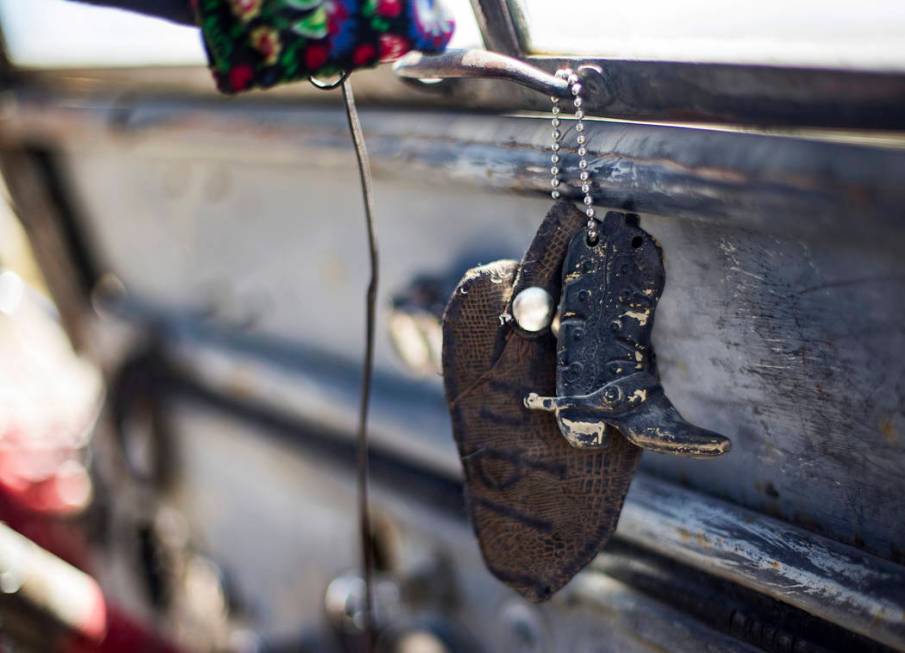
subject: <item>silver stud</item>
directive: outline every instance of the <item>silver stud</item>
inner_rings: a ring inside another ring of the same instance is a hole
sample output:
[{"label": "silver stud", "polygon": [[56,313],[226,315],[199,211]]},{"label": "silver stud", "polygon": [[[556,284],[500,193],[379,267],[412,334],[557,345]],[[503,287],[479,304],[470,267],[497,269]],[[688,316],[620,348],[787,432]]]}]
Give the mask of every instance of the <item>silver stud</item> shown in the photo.
[{"label": "silver stud", "polygon": [[551,184],[554,188],[559,187],[560,183],[561,183],[560,180],[561,179],[555,178],[551,180]]},{"label": "silver stud", "polygon": [[558,96],[550,96],[551,102],[555,105],[559,103],[560,99]]},{"label": "silver stud", "polygon": [[575,111],[574,116],[576,119],[580,120],[584,118],[584,111],[580,109],[579,109]]},{"label": "silver stud", "polygon": [[556,176],[559,174],[560,170],[557,166],[553,166],[550,170],[551,175]]},{"label": "silver stud", "polygon": [[559,127],[561,123],[560,119],[558,118],[554,118],[553,120],[552,118],[552,123],[553,127]]},{"label": "silver stud", "polygon": [[562,132],[558,129],[554,129],[552,133],[552,136],[554,140],[560,140],[562,136]]},{"label": "silver stud", "polygon": [[589,178],[589,174],[585,169],[584,171],[580,172],[579,177],[581,181],[587,181]]},{"label": "silver stud", "polygon": [[559,199],[561,195],[559,190],[553,190],[551,193],[551,197],[554,199]]},{"label": "silver stud", "polygon": [[575,96],[579,96],[582,90],[582,85],[579,83],[573,83],[571,89],[572,95]]},{"label": "silver stud", "polygon": [[590,184],[584,183],[581,187],[582,192],[588,194],[586,193],[590,193],[591,189],[591,188]]},{"label": "silver stud", "polygon": [[585,156],[587,153],[587,149],[583,146],[582,146],[578,148],[577,152],[579,156]]},{"label": "silver stud", "polygon": [[586,142],[586,138],[583,134],[579,134],[576,139],[577,143],[580,145],[584,144]]},{"label": "silver stud", "polygon": [[551,148],[554,152],[558,152],[560,149],[560,144],[554,142],[551,147]]},{"label": "silver stud", "polygon": [[593,200],[591,196],[587,194],[584,198],[584,204],[588,206],[590,206],[593,204]]},{"label": "silver stud", "polygon": [[582,105],[582,100],[580,97],[576,97],[573,102],[573,103],[576,108],[580,108]]},{"label": "silver stud", "polygon": [[588,218],[594,218],[596,214],[594,209],[593,208],[589,208],[586,210],[586,214]]},{"label": "silver stud", "polygon": [[575,128],[577,132],[582,132],[584,131],[584,127],[583,123],[579,122],[576,126]]},{"label": "silver stud", "polygon": [[553,115],[559,115],[561,111],[560,107],[558,105],[554,105],[551,110]]},{"label": "silver stud", "polygon": [[560,157],[558,154],[555,154],[551,155],[551,162],[555,164],[559,163],[560,161]]},{"label": "silver stud", "polygon": [[526,331],[537,332],[549,326],[553,315],[553,299],[549,292],[540,287],[532,286],[520,292],[513,301],[512,308],[512,314],[519,327]]},{"label": "silver stud", "polygon": [[588,166],[588,164],[586,160],[580,160],[579,163],[579,168],[582,169],[586,169]]}]

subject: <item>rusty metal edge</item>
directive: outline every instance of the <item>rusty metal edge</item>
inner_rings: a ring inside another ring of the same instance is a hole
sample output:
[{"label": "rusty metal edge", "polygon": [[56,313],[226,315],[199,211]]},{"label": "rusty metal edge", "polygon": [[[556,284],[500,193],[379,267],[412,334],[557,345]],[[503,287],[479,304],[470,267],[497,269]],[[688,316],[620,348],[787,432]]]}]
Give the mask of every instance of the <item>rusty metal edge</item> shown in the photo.
[{"label": "rusty metal edge", "polygon": [[831,622],[844,625],[851,630],[900,651],[905,651],[905,568],[850,547],[763,515],[646,475],[639,475],[632,485],[617,532],[625,540],[759,592]]},{"label": "rusty metal edge", "polygon": [[[862,226],[895,231],[905,228],[901,215],[905,192],[900,180],[905,169],[905,152],[900,141],[884,147],[827,140],[595,120],[586,127],[594,199],[597,206],[695,220],[706,220],[784,236],[827,235],[858,213]],[[32,95],[26,92],[0,103],[0,144],[21,141],[53,144],[75,154],[83,148],[129,143],[135,146],[150,142],[196,156],[202,153],[232,154],[304,165],[315,155],[321,165],[347,165],[348,141],[339,111],[307,106],[265,106],[237,101],[189,101]],[[528,194],[547,195],[549,123],[538,118],[465,114],[367,111],[362,114],[375,172],[398,171],[418,175],[427,183],[460,183]],[[565,152],[565,167],[575,165],[575,153]]]}]

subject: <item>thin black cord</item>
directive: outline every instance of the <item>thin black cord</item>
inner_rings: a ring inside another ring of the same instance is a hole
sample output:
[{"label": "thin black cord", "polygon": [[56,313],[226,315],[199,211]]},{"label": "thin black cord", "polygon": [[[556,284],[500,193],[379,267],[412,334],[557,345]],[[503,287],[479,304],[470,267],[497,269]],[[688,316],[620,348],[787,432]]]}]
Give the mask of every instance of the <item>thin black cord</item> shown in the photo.
[{"label": "thin black cord", "polygon": [[376,300],[379,276],[378,271],[378,252],[373,219],[373,207],[372,184],[369,160],[350,82],[345,78],[341,86],[349,128],[355,149],[364,204],[370,260],[370,277],[366,297],[366,341],[364,363],[362,375],[357,438],[357,483],[362,562],[362,573],[365,589],[364,612],[365,650],[369,653],[373,650],[375,635],[373,614],[372,575],[373,562],[368,495],[368,471],[369,465],[367,424],[373,365]]}]

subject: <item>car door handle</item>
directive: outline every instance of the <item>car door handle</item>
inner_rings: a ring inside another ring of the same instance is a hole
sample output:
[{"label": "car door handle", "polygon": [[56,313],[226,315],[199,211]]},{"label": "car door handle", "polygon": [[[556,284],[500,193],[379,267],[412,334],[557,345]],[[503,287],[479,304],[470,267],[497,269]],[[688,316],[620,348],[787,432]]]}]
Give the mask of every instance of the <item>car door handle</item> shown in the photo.
[{"label": "car door handle", "polygon": [[[568,81],[518,59],[482,49],[466,49],[464,50],[450,50],[440,55],[425,55],[416,51],[409,52],[394,64],[394,71],[400,77],[417,80],[463,78],[491,78],[504,79],[538,91],[545,94],[560,97],[568,97],[570,93]],[[579,70],[592,69],[600,70],[590,66],[584,66]]]}]

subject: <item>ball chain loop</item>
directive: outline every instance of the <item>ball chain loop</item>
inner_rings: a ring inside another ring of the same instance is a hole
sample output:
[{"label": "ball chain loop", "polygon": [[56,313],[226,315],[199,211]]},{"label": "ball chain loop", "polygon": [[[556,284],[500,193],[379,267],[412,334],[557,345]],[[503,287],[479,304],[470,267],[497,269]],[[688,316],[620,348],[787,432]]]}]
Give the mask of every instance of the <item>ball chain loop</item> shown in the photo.
[{"label": "ball chain loop", "polygon": [[[560,97],[551,95],[552,107],[552,139],[553,137],[551,160],[551,182],[552,188],[551,195],[554,200],[558,200],[561,196],[560,188],[561,182],[560,173],[561,153],[560,155],[562,135],[560,114],[562,109],[559,107]],[[557,78],[567,79],[568,75],[568,70],[559,70],[556,74]]]},{"label": "ball chain loop", "polygon": [[[587,236],[589,244],[595,244],[598,239],[596,214],[591,193],[590,175],[588,171],[588,167],[584,117],[583,100],[581,94],[583,89],[578,76],[569,68],[557,70],[556,77],[567,80],[573,100],[578,157],[579,177],[581,184],[581,190],[584,195],[583,201],[586,208],[584,213],[588,216],[587,229]],[[560,98],[556,96],[551,96],[553,117],[552,122],[553,128],[552,135],[553,139],[551,160],[552,190],[551,195],[553,199],[559,199],[561,195],[560,187],[562,182],[560,175],[562,158],[561,151],[562,139]]]}]

